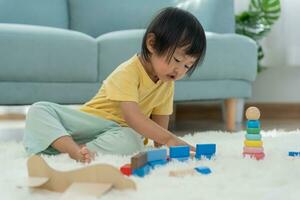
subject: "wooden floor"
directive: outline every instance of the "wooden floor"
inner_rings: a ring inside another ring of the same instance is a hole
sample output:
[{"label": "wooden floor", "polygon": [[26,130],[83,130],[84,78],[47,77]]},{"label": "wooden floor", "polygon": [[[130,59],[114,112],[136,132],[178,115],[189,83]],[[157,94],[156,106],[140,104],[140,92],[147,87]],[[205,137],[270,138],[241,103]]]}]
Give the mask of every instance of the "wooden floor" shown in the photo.
[{"label": "wooden floor", "polygon": [[[200,132],[198,131],[218,130],[225,131],[225,124],[222,117],[222,107],[220,103],[184,103],[182,104],[177,104],[176,109],[176,122],[170,125],[171,129],[179,135],[183,135],[189,133]],[[300,129],[300,104],[271,104],[246,104],[245,109],[250,106],[255,106],[259,108],[261,112],[261,116],[260,120],[262,129],[267,130],[279,129],[289,131]],[[242,123],[237,123],[236,125],[237,131],[245,129],[246,118],[244,118]]]},{"label": "wooden floor", "polygon": [[[217,120],[184,120],[182,121],[177,121],[175,128],[171,129],[172,132],[179,136],[183,136],[186,134],[192,134],[196,132],[208,131],[213,130],[219,130],[224,131],[225,127],[224,122]],[[22,139],[24,129],[25,125],[24,120],[0,120],[0,140],[9,140],[13,139],[19,141]],[[292,119],[273,119],[271,120],[261,120],[261,125],[263,130],[268,130],[279,129],[288,131],[292,131],[300,128],[300,120]],[[242,130],[245,128],[244,124],[237,124],[238,130]]]},{"label": "wooden floor", "polygon": [[[195,104],[178,104],[176,107],[176,122],[171,125],[171,130],[177,135],[181,136],[192,133],[213,130],[225,131],[225,124],[222,118],[222,110],[220,104],[207,104],[199,103]],[[281,105],[260,104],[256,105],[261,111],[261,126],[263,130],[268,130],[279,129],[289,131],[300,129],[300,104],[279,104]],[[24,119],[26,115],[15,113],[6,114],[0,113],[0,141],[4,133],[12,137],[18,136],[17,137],[21,138],[25,125]],[[243,123],[237,124],[237,131],[245,129],[245,119]],[[245,105],[246,108],[251,105]]]},{"label": "wooden floor", "polygon": [[[171,128],[172,131],[178,135],[182,136],[186,134],[193,134],[194,132],[198,132],[214,130],[226,131],[225,128],[225,124],[223,121],[217,120],[187,120],[183,121],[178,121],[176,122],[176,126]],[[260,120],[262,130],[269,130],[278,129],[288,131],[292,131],[298,129],[300,129],[300,120],[296,119],[262,119],[264,120]],[[245,130],[245,122],[239,124],[237,124],[237,131],[244,130]]]}]

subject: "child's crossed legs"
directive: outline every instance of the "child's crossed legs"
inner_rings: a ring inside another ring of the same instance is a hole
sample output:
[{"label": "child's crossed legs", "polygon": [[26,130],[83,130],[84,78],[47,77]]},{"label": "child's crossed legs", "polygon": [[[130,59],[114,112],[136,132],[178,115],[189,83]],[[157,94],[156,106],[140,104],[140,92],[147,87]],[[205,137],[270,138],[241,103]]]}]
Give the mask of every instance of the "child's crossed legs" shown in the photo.
[{"label": "child's crossed legs", "polygon": [[28,152],[33,154],[42,153],[50,154],[67,153],[74,159],[83,162],[89,162],[94,156],[94,152],[121,154],[131,154],[144,148],[144,146],[140,135],[130,128],[126,127],[121,127],[116,123],[108,120],[57,104],[48,102],[39,102],[32,105],[26,117],[26,125],[24,139],[24,144]]}]

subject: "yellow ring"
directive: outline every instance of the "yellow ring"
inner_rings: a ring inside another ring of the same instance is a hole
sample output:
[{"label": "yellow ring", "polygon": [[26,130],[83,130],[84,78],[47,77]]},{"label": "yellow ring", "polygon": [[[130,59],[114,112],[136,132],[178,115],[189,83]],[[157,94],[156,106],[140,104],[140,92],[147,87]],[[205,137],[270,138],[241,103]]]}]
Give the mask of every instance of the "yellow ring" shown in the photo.
[{"label": "yellow ring", "polygon": [[261,141],[247,140],[244,141],[245,146],[250,147],[262,147],[263,146],[263,142]]}]

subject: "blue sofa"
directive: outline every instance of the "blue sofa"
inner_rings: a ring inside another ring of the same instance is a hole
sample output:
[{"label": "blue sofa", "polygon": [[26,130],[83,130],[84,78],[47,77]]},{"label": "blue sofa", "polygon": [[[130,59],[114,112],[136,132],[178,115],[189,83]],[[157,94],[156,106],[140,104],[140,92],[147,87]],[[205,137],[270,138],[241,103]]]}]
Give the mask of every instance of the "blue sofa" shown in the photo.
[{"label": "blue sofa", "polygon": [[244,99],[251,96],[251,83],[255,80],[256,74],[257,54],[255,42],[248,38],[234,33],[235,28],[234,17],[234,4],[232,0],[113,0],[0,0],[0,105],[23,105],[45,100],[65,104],[82,104],[94,96],[105,78],[114,68],[140,50],[142,37],[146,26],[157,11],[166,6],[177,6],[190,11],[198,18],[203,25],[207,36],[207,53],[203,65],[197,69],[191,77],[177,82],[175,92],[175,101],[185,101],[215,99],[225,100],[227,106],[229,110],[227,116],[235,120],[234,110],[236,99]]}]

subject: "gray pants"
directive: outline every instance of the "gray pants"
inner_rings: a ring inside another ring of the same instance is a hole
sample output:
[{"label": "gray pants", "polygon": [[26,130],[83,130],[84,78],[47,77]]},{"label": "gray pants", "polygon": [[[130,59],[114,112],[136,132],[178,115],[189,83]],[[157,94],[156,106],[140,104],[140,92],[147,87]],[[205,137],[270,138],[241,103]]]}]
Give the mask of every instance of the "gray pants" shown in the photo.
[{"label": "gray pants", "polygon": [[76,143],[81,144],[86,144],[88,149],[96,152],[114,154],[128,155],[144,149],[143,139],[142,136],[129,127],[122,127],[118,124],[112,121],[77,110],[69,108],[65,106],[48,102],[38,102],[31,106],[26,117],[26,122],[24,138],[23,139],[26,150],[29,154],[35,154],[42,153],[55,155],[59,153],[58,151],[51,147],[51,145],[54,141],[63,136],[71,136]]}]

